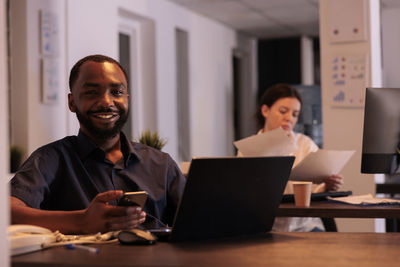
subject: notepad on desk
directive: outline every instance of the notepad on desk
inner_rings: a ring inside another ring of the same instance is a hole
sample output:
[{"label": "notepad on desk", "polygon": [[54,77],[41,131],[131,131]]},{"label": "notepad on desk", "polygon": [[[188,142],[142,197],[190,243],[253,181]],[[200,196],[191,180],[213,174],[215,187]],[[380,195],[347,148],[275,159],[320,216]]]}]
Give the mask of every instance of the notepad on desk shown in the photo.
[{"label": "notepad on desk", "polygon": [[377,198],[372,196],[372,194],[366,194],[364,195],[355,195],[344,197],[339,197],[333,198],[329,197],[327,198],[331,201],[340,202],[345,204],[358,205],[366,206],[373,205],[400,205],[400,200],[396,199],[386,198]]}]

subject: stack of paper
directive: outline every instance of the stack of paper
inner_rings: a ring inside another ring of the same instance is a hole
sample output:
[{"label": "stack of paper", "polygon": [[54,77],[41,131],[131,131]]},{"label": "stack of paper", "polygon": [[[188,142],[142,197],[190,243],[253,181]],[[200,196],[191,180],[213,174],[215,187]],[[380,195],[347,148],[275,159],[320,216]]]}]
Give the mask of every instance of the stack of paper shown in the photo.
[{"label": "stack of paper", "polygon": [[387,198],[378,198],[374,197],[370,194],[365,194],[367,195],[359,195],[343,197],[339,197],[331,198],[333,197],[328,197],[329,200],[331,200],[348,204],[357,205],[400,205],[400,200],[393,199]]},{"label": "stack of paper", "polygon": [[[316,183],[321,183],[323,179],[334,174],[339,174],[343,167],[349,160],[355,151],[347,151],[327,150],[319,149],[318,151],[312,152],[293,168],[290,175],[290,180],[309,181]],[[277,128],[277,129],[260,134],[251,136],[235,142],[233,143],[243,155],[248,157],[267,156],[285,156],[294,155],[298,148],[290,136],[281,128]]]},{"label": "stack of paper", "polygon": [[327,150],[319,149],[318,151],[309,153],[303,160],[292,169],[289,179],[293,180],[306,181],[311,181],[315,183],[321,183],[323,179],[334,174],[338,174],[354,153],[356,151],[347,151]]},{"label": "stack of paper", "polygon": [[249,157],[268,156],[287,156],[292,155],[297,150],[297,146],[293,142],[290,137],[283,129],[279,127],[280,128],[260,134],[254,135],[234,142],[234,144],[239,151],[245,156]]}]

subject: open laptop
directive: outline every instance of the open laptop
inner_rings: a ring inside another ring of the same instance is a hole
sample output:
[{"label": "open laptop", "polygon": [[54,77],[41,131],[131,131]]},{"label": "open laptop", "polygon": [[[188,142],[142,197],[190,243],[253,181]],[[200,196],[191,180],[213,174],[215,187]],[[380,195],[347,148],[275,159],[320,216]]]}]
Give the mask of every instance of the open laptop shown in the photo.
[{"label": "open laptop", "polygon": [[185,188],[176,213],[172,230],[169,237],[169,241],[187,241],[216,238],[239,235],[246,235],[267,232],[271,230],[295,157],[240,157],[218,158],[193,158],[189,171]]}]

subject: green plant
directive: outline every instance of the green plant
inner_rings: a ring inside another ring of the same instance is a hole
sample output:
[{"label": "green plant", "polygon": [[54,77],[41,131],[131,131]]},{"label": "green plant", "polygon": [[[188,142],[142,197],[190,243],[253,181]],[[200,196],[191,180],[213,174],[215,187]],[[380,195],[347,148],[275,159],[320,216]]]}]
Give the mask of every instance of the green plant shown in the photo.
[{"label": "green plant", "polygon": [[143,131],[139,138],[139,142],[146,145],[157,149],[160,150],[164,147],[167,142],[166,140],[161,138],[157,132],[153,132],[153,133],[149,130]]},{"label": "green plant", "polygon": [[15,173],[17,171],[21,164],[23,155],[24,154],[23,150],[19,147],[15,145],[11,145],[13,146],[10,146],[10,171],[11,173]]}]

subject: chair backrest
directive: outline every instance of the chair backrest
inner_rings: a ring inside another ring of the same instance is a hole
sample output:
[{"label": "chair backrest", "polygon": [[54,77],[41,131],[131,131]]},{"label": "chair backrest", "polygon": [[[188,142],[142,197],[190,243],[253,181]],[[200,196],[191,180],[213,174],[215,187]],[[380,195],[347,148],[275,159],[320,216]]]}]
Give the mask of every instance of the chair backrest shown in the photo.
[{"label": "chair backrest", "polygon": [[189,170],[191,162],[192,161],[183,161],[185,162],[181,162],[181,171],[184,176],[187,177]]}]

